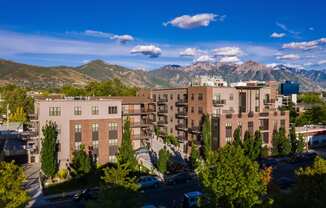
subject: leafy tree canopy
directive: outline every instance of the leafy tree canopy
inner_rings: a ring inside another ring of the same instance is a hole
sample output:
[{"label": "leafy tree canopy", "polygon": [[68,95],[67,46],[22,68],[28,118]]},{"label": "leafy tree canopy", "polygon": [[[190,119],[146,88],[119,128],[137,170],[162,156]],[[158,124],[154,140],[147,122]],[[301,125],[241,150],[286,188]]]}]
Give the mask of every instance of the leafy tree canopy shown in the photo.
[{"label": "leafy tree canopy", "polygon": [[57,159],[57,135],[58,137],[57,127],[56,123],[50,121],[43,127],[42,128],[43,137],[42,141],[41,158],[41,168],[44,174],[49,177],[53,177],[56,173],[58,168]]}]

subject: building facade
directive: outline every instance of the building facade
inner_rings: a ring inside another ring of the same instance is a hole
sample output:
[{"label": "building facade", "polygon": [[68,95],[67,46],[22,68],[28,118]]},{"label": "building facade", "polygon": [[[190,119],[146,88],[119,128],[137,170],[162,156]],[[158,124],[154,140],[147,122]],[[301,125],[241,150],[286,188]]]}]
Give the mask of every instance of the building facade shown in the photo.
[{"label": "building facade", "polygon": [[264,84],[251,82],[241,84],[234,87],[193,86],[185,88],[162,89],[140,90],[138,95],[152,99],[156,106],[158,119],[156,125],[159,130],[159,136],[164,136],[170,134],[174,135],[178,138],[185,153],[190,153],[191,142],[202,143],[201,138],[201,131],[204,115],[208,115],[211,119],[213,144],[214,148],[218,148],[233,140],[233,133],[236,128],[240,128],[243,137],[246,130],[253,134],[257,129],[262,133],[264,145],[271,148],[272,144],[272,135],[274,131],[282,127],[288,132],[289,122],[289,112],[285,111],[280,112],[277,108],[277,85],[273,82]]},{"label": "building facade", "polygon": [[45,99],[35,101],[35,110],[37,117],[37,122],[39,137],[42,138],[42,129],[46,124],[47,122],[52,121],[56,123],[58,131],[58,140],[57,144],[59,165],[63,167],[71,162],[73,152],[78,149],[79,149],[81,144],[85,145],[85,149],[100,164],[104,164],[110,161],[115,161],[118,147],[121,143],[122,133],[122,101],[118,99],[104,99],[86,98]]}]

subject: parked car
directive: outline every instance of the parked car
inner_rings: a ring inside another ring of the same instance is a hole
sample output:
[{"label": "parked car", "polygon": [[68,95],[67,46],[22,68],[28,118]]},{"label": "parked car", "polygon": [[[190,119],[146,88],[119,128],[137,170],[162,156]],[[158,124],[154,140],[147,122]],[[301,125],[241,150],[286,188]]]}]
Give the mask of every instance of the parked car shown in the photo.
[{"label": "parked car", "polygon": [[183,173],[179,173],[168,177],[167,176],[166,183],[170,185],[173,184],[186,183],[192,180],[192,177],[190,173],[188,172],[181,172]]},{"label": "parked car", "polygon": [[85,189],[81,191],[75,194],[74,193],[73,200],[76,201],[87,200],[96,199],[97,196],[96,195],[97,193],[93,191],[93,192],[89,189]]},{"label": "parked car", "polygon": [[140,184],[140,189],[151,188],[155,188],[159,187],[160,183],[160,182],[156,177],[152,176],[145,176],[141,177],[138,181],[139,186]]},{"label": "parked car", "polygon": [[184,208],[190,208],[205,207],[205,205],[208,205],[208,201],[207,198],[204,197],[203,193],[198,191],[193,191],[195,192],[189,192],[184,194],[184,196],[182,206]]}]

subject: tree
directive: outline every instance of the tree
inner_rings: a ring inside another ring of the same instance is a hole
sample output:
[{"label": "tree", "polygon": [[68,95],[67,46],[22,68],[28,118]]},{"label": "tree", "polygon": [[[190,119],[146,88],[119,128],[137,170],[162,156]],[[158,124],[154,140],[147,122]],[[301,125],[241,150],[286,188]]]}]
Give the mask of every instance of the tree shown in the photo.
[{"label": "tree", "polygon": [[235,129],[233,136],[234,140],[234,144],[240,146],[242,145],[241,136],[241,131],[240,127],[239,127]]},{"label": "tree", "polygon": [[254,154],[255,150],[255,142],[253,136],[247,131],[246,130],[244,137],[243,145],[242,145],[244,152],[245,155],[249,157],[249,158],[253,160],[256,158],[254,158],[255,152]]},{"label": "tree", "polygon": [[127,118],[124,123],[123,130],[122,143],[119,149],[118,160],[121,163],[119,164],[124,164],[128,163],[128,165],[130,168],[131,169],[135,169],[137,164],[137,161],[135,157],[135,153],[133,149],[131,138],[130,120]]},{"label": "tree", "polygon": [[166,143],[171,144],[175,146],[179,146],[179,143],[177,139],[174,135],[168,134],[170,135],[165,136],[165,139]]},{"label": "tree", "polygon": [[304,152],[305,148],[305,142],[304,138],[302,134],[299,134],[299,137],[297,143],[297,147],[296,151],[297,153],[301,153]]},{"label": "tree", "polygon": [[81,176],[86,174],[90,172],[92,167],[91,160],[91,159],[87,153],[85,151],[85,145],[81,144],[83,145],[80,145],[80,149],[75,151],[74,152],[73,154],[72,167],[76,174],[77,175]]},{"label": "tree", "polygon": [[210,152],[212,152],[212,143],[211,128],[211,124],[209,115],[205,115],[204,118],[203,126],[202,131],[202,136],[204,147],[204,154],[206,160],[209,156]]},{"label": "tree", "polygon": [[296,184],[292,189],[292,191],[283,198],[276,200],[276,207],[294,207],[303,208],[308,207],[321,208],[325,207],[326,199],[326,160],[319,157],[316,157],[312,166],[307,167],[303,168],[299,168],[295,173],[297,178]]},{"label": "tree", "polygon": [[253,207],[262,204],[262,196],[266,195],[267,186],[263,179],[264,174],[259,169],[259,165],[255,162],[246,157],[242,148],[238,146],[227,144],[226,146],[211,154],[213,155],[198,167],[198,174],[205,191],[208,195],[212,207],[223,207],[227,208],[242,207]]},{"label": "tree", "polygon": [[279,131],[279,142],[280,140],[278,148],[279,151],[279,155],[284,156],[288,155],[290,153],[291,149],[291,145],[289,139],[286,137],[285,130],[284,128],[280,128]]},{"label": "tree", "polygon": [[192,145],[190,159],[192,166],[192,167],[197,168],[198,162],[200,158],[200,156],[199,147],[193,142],[192,141]]},{"label": "tree", "polygon": [[12,162],[10,163],[4,162],[0,162],[0,207],[6,208],[10,208],[23,207],[28,202],[29,198],[28,194],[24,189],[23,191],[22,185],[25,180],[25,177],[22,168],[16,165]]},{"label": "tree", "polygon": [[253,153],[251,155],[251,159],[255,160],[259,157],[260,157],[261,154],[263,141],[262,140],[262,136],[259,130],[258,129],[255,133],[254,140],[254,144]]},{"label": "tree", "polygon": [[45,176],[49,177],[53,177],[56,173],[58,169],[57,158],[57,135],[58,135],[56,122],[55,123],[51,121],[46,123],[46,124],[42,129],[43,136],[41,154],[41,168]]},{"label": "tree", "polygon": [[297,152],[298,145],[298,141],[296,137],[295,128],[293,125],[290,130],[290,134],[289,134],[291,145],[291,153],[294,154]]},{"label": "tree", "polygon": [[268,146],[263,146],[261,150],[261,154],[260,157],[263,158],[268,158],[269,154],[269,151]]},{"label": "tree", "polygon": [[284,156],[288,155],[291,151],[291,145],[289,140],[286,136],[285,134],[285,130],[284,128],[280,128],[279,131],[274,131],[272,140],[273,146],[272,152],[274,156]]},{"label": "tree", "polygon": [[142,203],[141,198],[137,192],[139,188],[139,186],[136,181],[136,177],[130,177],[131,170],[127,164],[120,164],[118,160],[116,167],[108,167],[104,169],[104,176],[102,176],[102,179],[105,183],[105,185],[101,187],[99,198],[95,201],[88,203],[89,207],[108,207],[112,208],[129,207],[140,207]]},{"label": "tree", "polygon": [[10,114],[9,117],[9,121],[12,122],[16,122],[25,123],[27,120],[27,115],[24,111],[23,107],[18,107],[15,112]]},{"label": "tree", "polygon": [[168,163],[169,160],[171,155],[170,154],[166,148],[165,147],[159,151],[159,157],[157,162],[157,166],[159,171],[164,174],[167,171]]}]

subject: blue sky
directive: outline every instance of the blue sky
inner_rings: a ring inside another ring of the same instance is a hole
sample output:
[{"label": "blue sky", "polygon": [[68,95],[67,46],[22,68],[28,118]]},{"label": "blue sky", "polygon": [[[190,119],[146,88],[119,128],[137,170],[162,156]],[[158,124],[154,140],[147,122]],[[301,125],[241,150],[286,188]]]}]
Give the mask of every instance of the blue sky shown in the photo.
[{"label": "blue sky", "polygon": [[60,65],[66,65],[77,66],[94,59],[100,59],[113,63],[135,68],[153,69],[168,64],[176,64],[187,65],[197,61],[207,61],[239,64],[248,60],[252,60],[267,64],[276,64],[281,63],[309,69],[317,69],[326,68],[326,27],[325,14],[326,2],[321,0],[310,1],[278,0],[269,1],[255,0],[150,0],[127,0],[123,1],[87,0],[58,0],[54,1],[46,0],[0,0],[1,9],[0,18],[0,58],[8,59],[20,62],[47,66]]}]

